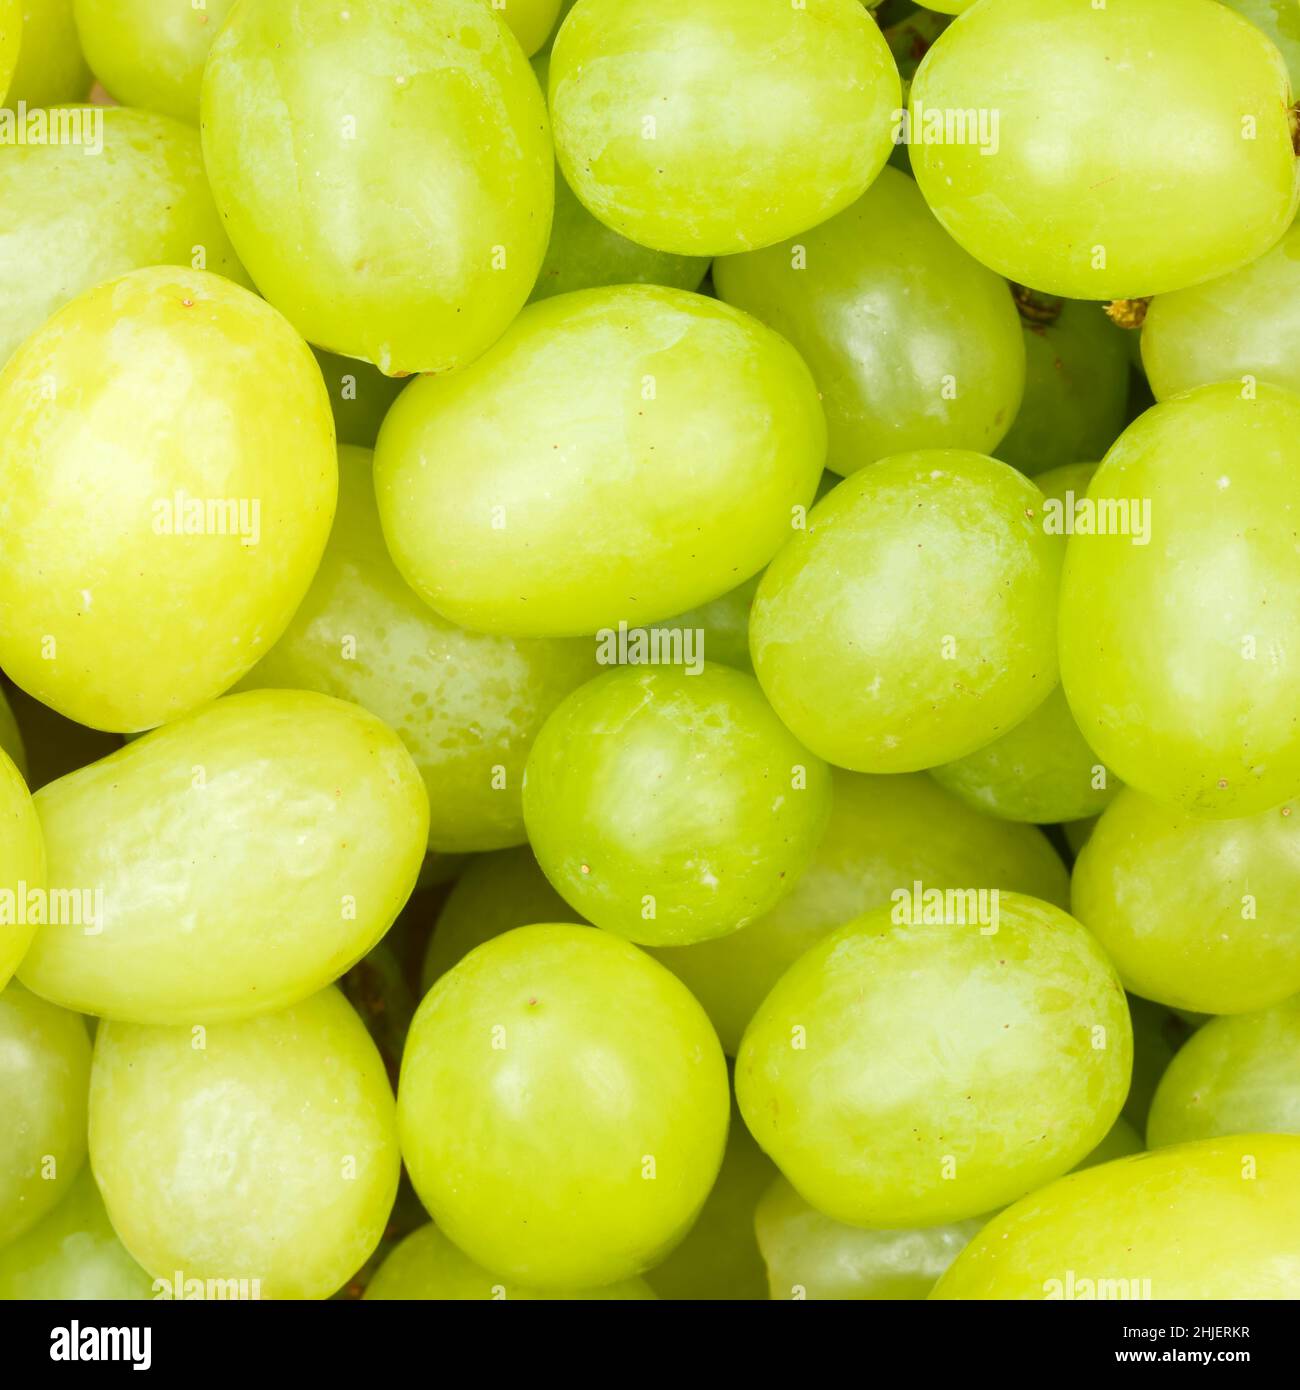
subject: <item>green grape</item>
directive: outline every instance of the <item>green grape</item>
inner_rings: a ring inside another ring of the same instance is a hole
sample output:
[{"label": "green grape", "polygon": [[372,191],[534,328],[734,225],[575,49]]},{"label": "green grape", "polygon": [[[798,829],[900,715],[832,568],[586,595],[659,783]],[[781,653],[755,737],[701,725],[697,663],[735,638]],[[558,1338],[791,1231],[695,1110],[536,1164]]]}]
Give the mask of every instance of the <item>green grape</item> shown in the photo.
[{"label": "green grape", "polygon": [[26,778],[28,769],[21,731],[6,697],[3,688],[0,688],[0,752],[6,753],[21,775]]},{"label": "green grape", "polygon": [[84,1166],[64,1197],[43,1219],[16,1240],[0,1247],[0,1301],[56,1300],[61,1301],[102,1300],[118,1301],[151,1299],[154,1291],[152,1278],[131,1258],[114,1232],[89,1168]]},{"label": "green grape", "polygon": [[1300,512],[1294,481],[1300,473],[1300,398],[1264,382],[1254,392],[1228,383],[1200,388],[1148,410],[1123,433],[1093,478],[1087,498],[1098,534],[1072,536],[1065,561],[1059,622],[1062,678],[1071,709],[1087,742],[1123,782],[1199,816],[1239,817],[1266,810],[1300,790],[1300,647],[1300,553],[1293,535]]},{"label": "green grape", "polygon": [[62,309],[10,359],[0,378],[0,664],[16,683],[69,718],[105,730],[138,731],[186,713],[227,690],[280,634],[305,593],[321,555],[333,516],[337,470],[327,395],[308,348],[272,307],[226,279],[201,271],[156,266],[98,285]]},{"label": "green grape", "polygon": [[81,51],[73,13],[73,0],[21,0],[22,28],[17,61],[6,99],[8,108],[15,109],[21,100],[31,109],[81,101],[87,96],[93,78]]},{"label": "green grape", "polygon": [[157,1279],[238,1282],[252,1297],[327,1298],[361,1265],[380,1239],[398,1187],[399,1159],[393,1099],[379,1054],[356,1014],[336,990],[328,989],[283,1011],[231,1022],[166,1028],[104,1021],[98,1030],[91,1079],[89,1117],[91,1163],[113,1225],[130,1254]]},{"label": "green grape", "polygon": [[789,242],[715,262],[713,276],[721,299],[756,315],[790,340],[806,360],[824,396],[829,436],[828,467],[846,475],[885,456],[925,448],[960,448],[992,453],[1016,415],[1026,380],[1019,317],[1005,283],[955,244],[934,218],[910,177],[887,168],[853,206]]},{"label": "green grape", "polygon": [[1125,332],[1110,322],[1099,305],[1022,293],[1022,301],[1029,300],[1022,329],[1027,363],[1023,404],[996,452],[998,457],[1033,477],[1079,459],[1100,458],[1119,435],[1125,423],[1130,371]]},{"label": "green grape", "polygon": [[404,380],[387,377],[371,364],[337,356],[319,349],[313,349],[329,394],[338,444],[373,448],[385,415],[406,384]]},{"label": "green grape", "polygon": [[0,0],[0,101],[4,100],[17,64],[21,41],[22,19],[21,0]]},{"label": "green grape", "polygon": [[29,947],[40,920],[39,911],[44,901],[46,886],[46,855],[41,824],[23,775],[5,750],[0,747],[0,990],[4,989]]},{"label": "green grape", "polygon": [[561,0],[486,0],[490,7],[508,26],[515,35],[527,55],[532,55],[542,48],[555,29],[561,8]]},{"label": "green grape", "polygon": [[1072,1171],[1077,1171],[1109,1162],[1122,1157],[1142,1152],[1144,1148],[1142,1138],[1132,1124],[1121,1115],[1099,1144]]},{"label": "green grape", "polygon": [[203,81],[201,130],[208,175],[232,240],[261,291],[315,346],[372,363],[388,376],[444,371],[472,361],[500,335],[527,299],[546,249],[552,210],[553,156],[544,101],[522,50],[483,0],[264,0],[237,6],[213,46]]},{"label": "green grape", "polygon": [[230,246],[208,188],[198,137],[192,130],[162,115],[111,107],[101,112],[103,149],[96,157],[87,157],[87,146],[54,143],[23,145],[3,149],[0,166],[0,364],[58,309],[98,283],[133,270],[161,264],[199,265],[244,285],[249,283]]},{"label": "green grape", "polygon": [[708,298],[658,286],[634,285],[584,291],[532,304],[479,362],[449,377],[423,377],[402,393],[383,424],[375,457],[376,485],[387,544],[403,577],[435,610],[471,629],[519,635],[575,635],[662,620],[722,594],[759,571],[788,535],[793,516],[813,498],[825,456],[825,421],[810,374],[788,344],[749,316]]},{"label": "green grape", "polygon": [[523,1301],[546,1300],[585,1301],[651,1301],[656,1297],[642,1279],[631,1279],[603,1288],[570,1292],[542,1291],[514,1284],[488,1272],[455,1247],[433,1224],[425,1224],[405,1238],[384,1260],[365,1290],[366,1301]]},{"label": "green grape", "polygon": [[807,1204],[787,1180],[779,1176],[762,1196],[755,1218],[758,1239],[766,1264],[771,1299],[879,1301],[923,1300],[941,1275],[983,1224],[981,1218],[916,1229],[865,1229],[840,1223]]},{"label": "green grape", "polygon": [[1151,1103],[1161,1078],[1188,1035],[1189,1029],[1175,1013],[1163,1006],[1134,995],[1128,995],[1134,1040],[1134,1056],[1132,1080],[1122,1113],[1124,1119],[1139,1133],[1146,1133]]},{"label": "green grape", "polygon": [[582,0],[564,22],[551,53],[550,100],[559,163],[573,191],[593,214],[623,236],[657,249],[688,255],[723,255],[770,245],[825,220],[855,200],[879,173],[892,148],[891,122],[901,99],[899,76],[880,29],[855,0],[809,0],[796,7],[787,0]]},{"label": "green grape", "polygon": [[1069,1176],[1031,1194],[988,1223],[952,1265],[931,1296],[939,1300],[1182,1299],[1293,1298],[1300,1276],[1296,1231],[1300,1226],[1300,1137],[1251,1135],[1188,1144],[1125,1158]]},{"label": "green grape", "polygon": [[1289,70],[1293,92],[1300,91],[1300,0],[1223,0],[1228,6],[1249,20],[1267,34],[1283,55]]},{"label": "green grape", "polygon": [[40,927],[20,970],[24,983],[45,997],[90,1014],[162,1025],[236,1018],[294,1003],[339,977],[388,930],[415,882],[425,847],[425,794],[416,769],[396,734],[357,706],[303,691],[259,691],[227,697],[40,791],[36,802],[47,842],[50,882],[67,896],[55,920]]},{"label": "green grape", "polygon": [[339,453],[339,504],[330,540],[312,586],[282,637],[242,683],[243,688],[310,689],[363,705],[402,736],[430,794],[429,849],[449,853],[492,850],[525,840],[520,796],[526,754],[546,718],[567,694],[597,672],[592,643],[575,639],[521,639],[468,632],[436,614],[405,584],[388,555],[376,509],[370,452],[345,446]]},{"label": "green grape", "polygon": [[17,687],[8,692],[14,715],[23,739],[27,768],[20,767],[33,793],[54,780],[120,750],[123,745],[122,736],[91,729],[68,720]]},{"label": "green grape", "polygon": [[922,193],[951,235],[982,262],[1019,283],[1079,300],[1119,299],[1181,289],[1248,263],[1281,237],[1297,207],[1298,188],[1288,109],[1292,103],[1284,60],[1267,37],[1216,0],[1137,0],[1099,6],[1068,0],[999,0],[962,13],[928,51],[911,86],[909,134],[912,166]]},{"label": "green grape", "polygon": [[1212,1019],[1190,1038],[1171,1062],[1158,1087],[1149,1115],[1147,1133],[1152,1148],[1233,1134],[1281,1133],[1300,1134],[1300,996],[1262,1011]]},{"label": "green grape", "polygon": [[421,989],[425,992],[476,947],[508,931],[538,922],[580,921],[576,912],[557,894],[538,865],[530,847],[525,845],[474,857],[452,889],[438,917],[422,964]]},{"label": "green grape", "polygon": [[[1298,220],[1275,246],[1243,268],[1201,285],[1156,297],[1148,307],[1140,336],[1142,359],[1153,393],[1162,400],[1203,385],[1231,380],[1260,379],[1300,392],[1300,224]],[[1297,16],[1300,21],[1300,0],[1295,0]]]},{"label": "green grape", "polygon": [[973,885],[1021,892],[1067,907],[1068,883],[1065,867],[1045,837],[1035,828],[997,820],[975,813],[920,774],[874,777],[833,769],[832,815],[811,865],[778,905],[739,932],[710,941],[651,952],[678,976],[705,1007],[728,1055],[736,1055],[743,1032],[760,1004],[789,966],[833,929],[889,901],[894,889],[920,883],[945,889]]},{"label": "green grape", "polygon": [[1300,818],[1293,814],[1300,802],[1237,820],[1203,820],[1162,805],[1126,788],[1102,817],[1075,864],[1072,887],[1073,911],[1101,941],[1130,990],[1169,1006],[1209,1013],[1240,1013],[1278,1003],[1300,990]]},{"label": "green grape", "polygon": [[208,52],[218,31],[235,5],[231,0],[117,0],[72,0],[78,34],[88,63],[103,85],[124,105],[162,112],[192,124],[198,123],[200,87]]},{"label": "green grape", "polygon": [[755,671],[777,713],[803,743],[830,762],[859,771],[900,772],[934,767],[974,751],[1024,719],[1056,685],[1055,616],[1063,541],[1044,532],[1041,492],[1010,466],[966,451],[932,450],[896,456],[856,472],[824,499],[767,568],[755,599],[750,628]]},{"label": "green grape", "polygon": [[0,1109],[5,1119],[0,1131],[0,1248],[30,1229],[48,1213],[69,1190],[86,1157],[86,1101],[91,1055],[89,1039],[81,1017],[44,1002],[13,980],[0,991]]},{"label": "green grape", "polygon": [[598,1287],[637,1275],[660,1261],[686,1232],[704,1203],[720,1166],[727,1132],[728,1080],[722,1052],[702,1010],[680,983],[637,948],[609,934],[577,926],[543,925],[513,930],[477,948],[434,986],[417,1011],[403,1061],[398,1107],[403,1156],[419,1196],[445,1234],[471,1258],[507,1278],[542,1289]]},{"label": "green grape", "polygon": [[812,860],[831,811],[831,780],[828,768],[799,744],[773,714],[752,676],[706,662],[698,674],[670,668],[623,667],[603,674],[568,697],[545,724],[528,758],[522,803],[529,841],[551,884],[590,922],[639,943],[679,947],[735,931],[772,907],[791,890]]},{"label": "green grape", "polygon": [[999,1207],[1071,1168],[1101,1140],[1120,1112],[1131,1074],[1132,1040],[1127,1007],[1115,973],[1091,935],[1057,907],[1017,894],[941,893],[942,903],[901,888],[892,903],[851,922],[801,955],[768,996],[746,1030],[736,1065],[739,1106],[752,1133],[803,1197],[822,1212],[847,1224],[909,1228],[964,1220]]}]

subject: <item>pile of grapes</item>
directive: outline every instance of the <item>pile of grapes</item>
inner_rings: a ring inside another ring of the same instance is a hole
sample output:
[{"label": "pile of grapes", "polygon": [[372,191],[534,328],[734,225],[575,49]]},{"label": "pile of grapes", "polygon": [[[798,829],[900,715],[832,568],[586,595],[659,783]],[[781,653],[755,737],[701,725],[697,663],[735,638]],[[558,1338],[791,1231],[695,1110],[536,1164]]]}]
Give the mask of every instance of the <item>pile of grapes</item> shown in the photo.
[{"label": "pile of grapes", "polygon": [[0,0],[0,1278],[0,1298],[736,1299],[1277,1298],[1300,1294],[1300,221],[1300,0],[944,0],[944,12],[882,0]]}]

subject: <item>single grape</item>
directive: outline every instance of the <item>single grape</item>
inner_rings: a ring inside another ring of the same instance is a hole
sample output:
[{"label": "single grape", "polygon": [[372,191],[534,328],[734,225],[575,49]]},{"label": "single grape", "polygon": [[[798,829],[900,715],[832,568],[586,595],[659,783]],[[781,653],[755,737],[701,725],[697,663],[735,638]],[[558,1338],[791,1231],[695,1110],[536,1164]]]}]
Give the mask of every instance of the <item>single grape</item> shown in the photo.
[{"label": "single grape", "polygon": [[976,453],[934,449],[896,456],[856,472],[824,499],[773,560],[760,583],[749,627],[755,671],[776,712],[805,745],[832,763],[859,771],[898,772],[928,768],[962,757],[1014,727],[1048,696],[1057,680],[1054,627],[1063,540],[1044,531],[1041,492],[1013,468]]},{"label": "single grape", "polygon": [[25,751],[21,732],[10,705],[2,688],[0,688],[0,752],[6,753],[22,777],[27,777],[27,767]]},{"label": "single grape", "polygon": [[532,55],[542,48],[554,31],[561,8],[561,0],[485,0],[513,32],[527,55]]},{"label": "single grape", "polygon": [[373,365],[353,359],[339,357],[319,349],[313,349],[329,395],[338,443],[372,449],[387,411],[406,384],[405,380],[386,377]]},{"label": "single grape", "polygon": [[1072,883],[1073,911],[1101,941],[1130,990],[1169,1006],[1211,1013],[1238,1013],[1278,1003],[1300,990],[1300,816],[1300,801],[1237,820],[1204,820],[1164,806],[1128,788],[1110,806],[1077,858]]},{"label": "single grape", "polygon": [[881,31],[856,0],[807,0],[796,7],[787,0],[581,0],[565,21],[552,48],[549,89],[557,152],[566,180],[589,211],[623,236],[657,249],[687,255],[724,255],[772,244],[825,220],[855,200],[879,173],[892,149],[891,128],[901,99],[899,76]]},{"label": "single grape", "polygon": [[673,977],[638,949],[610,934],[576,926],[542,925],[514,930],[474,950],[434,986],[417,1011],[403,1062],[398,1106],[403,1156],[420,1197],[444,1233],[471,1258],[507,1278],[542,1289],[598,1287],[637,1275],[662,1260],[695,1220],[720,1167],[727,1129],[728,1083],[723,1056],[702,1009]]},{"label": "single grape", "polygon": [[999,1207],[1071,1168],[1101,1140],[1120,1112],[1131,1074],[1132,1040],[1128,1011],[1114,970],[1089,932],[1056,907],[1018,894],[940,893],[935,901],[903,888],[892,903],[851,922],[802,955],[772,990],[748,1026],[737,1060],[736,1087],[741,1110],[752,1133],[804,1198],[827,1215],[853,1225],[910,1228],[964,1220]]},{"label": "single grape", "polygon": [[1080,300],[1118,299],[1177,290],[1232,270],[1261,254],[1286,231],[1300,197],[1288,110],[1292,100],[1283,56],[1259,30],[1215,0],[1136,0],[1100,6],[1069,0],[1000,0],[964,12],[928,50],[911,87],[908,132],[912,166],[922,192],[947,230],[980,261],[1021,284]]},{"label": "single grape", "polygon": [[760,915],[791,891],[811,862],[831,811],[830,770],[796,741],[771,711],[753,677],[707,662],[698,675],[671,668],[622,667],[598,677],[569,696],[545,724],[532,748],[525,772],[523,803],[529,841],[551,884],[590,922],[643,944],[680,946],[733,932]]},{"label": "single grape", "polygon": [[1117,1160],[1070,1176],[1028,1196],[989,1222],[942,1278],[931,1297],[942,1300],[1205,1299],[1292,1298],[1300,1272],[1296,1233],[1300,1226],[1300,1137],[1252,1134],[1183,1145]]},{"label": "single grape", "polygon": [[529,305],[495,346],[469,368],[447,377],[425,376],[403,392],[384,422],[375,456],[376,485],[387,544],[404,579],[437,611],[471,629],[521,635],[578,635],[661,620],[723,594],[757,572],[773,555],[816,490],[825,453],[825,421],[811,377],[790,346],[751,317],[708,298],[657,286],[633,285],[578,292]]},{"label": "single grape", "polygon": [[46,855],[42,830],[35,807],[22,773],[4,748],[0,748],[0,991],[4,988],[28,950],[40,920],[46,892]]},{"label": "single grape", "polygon": [[1226,4],[1261,29],[1272,40],[1284,57],[1290,74],[1293,93],[1300,92],[1300,0],[1223,0]]},{"label": "single grape", "polygon": [[282,637],[242,683],[241,688],[309,689],[358,703],[382,719],[405,741],[429,793],[429,849],[451,853],[497,849],[525,840],[521,795],[525,757],[545,719],[567,694],[597,672],[592,643],[577,639],[519,639],[470,632],[439,616],[418,598],[397,572],[386,549],[376,507],[370,452],[346,447],[339,451],[339,504],[330,540],[312,586]]},{"label": "single grape", "polygon": [[36,800],[47,842],[50,883],[63,894],[56,920],[41,927],[20,968],[24,983],[48,999],[94,1014],[144,1023],[175,1024],[236,1018],[292,1004],[337,978],[384,935],[411,891],[425,850],[426,798],[417,770],[395,733],[357,706],[303,691],[259,691],[227,697],[40,791]]},{"label": "single grape", "polygon": [[213,46],[203,78],[201,128],[207,171],[232,240],[262,293],[316,346],[376,364],[387,375],[445,371],[473,360],[501,334],[529,295],[546,247],[552,212],[553,155],[544,100],[520,47],[483,0],[264,0],[237,6]]},{"label": "single grape", "polygon": [[21,0],[22,26],[17,62],[5,100],[8,107],[15,110],[21,101],[29,108],[47,107],[85,100],[93,79],[81,50],[73,13],[73,0]]}]

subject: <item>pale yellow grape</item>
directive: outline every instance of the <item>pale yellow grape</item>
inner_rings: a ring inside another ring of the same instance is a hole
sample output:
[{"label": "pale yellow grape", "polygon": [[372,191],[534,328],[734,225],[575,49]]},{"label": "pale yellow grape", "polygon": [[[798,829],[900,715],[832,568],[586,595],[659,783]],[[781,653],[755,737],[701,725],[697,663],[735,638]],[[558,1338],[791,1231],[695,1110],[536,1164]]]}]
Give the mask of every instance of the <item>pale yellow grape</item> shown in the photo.
[{"label": "pale yellow grape", "polygon": [[15,111],[20,100],[30,108],[45,107],[83,100],[89,92],[92,76],[81,51],[73,13],[73,0],[21,0],[22,30],[17,62],[5,101],[7,107]]},{"label": "pale yellow grape", "polygon": [[4,689],[0,687],[0,751],[8,755],[20,774],[25,778],[27,771],[25,751],[21,732],[5,694]]},{"label": "pale yellow grape", "polygon": [[471,629],[520,635],[577,635],[664,619],[719,596],[754,574],[771,558],[816,490],[825,454],[825,421],[811,376],[790,346],[755,319],[706,297],[648,284],[580,291],[531,304],[487,353],[463,372],[418,380],[403,392],[384,422],[375,455],[376,490],[387,544],[404,579],[439,613]]},{"label": "pale yellow grape", "polygon": [[1291,1299],[1300,1285],[1300,1136],[1246,1135],[1187,1144],[1122,1159],[1069,1176],[1026,1197],[990,1222],[974,1239],[934,1290],[935,1299]]},{"label": "pale yellow grape", "polygon": [[137,731],[177,717],[216,697],[247,671],[283,630],[310,583],[332,522],[338,478],[328,397],[312,353],[275,310],[247,291],[212,273],[158,266],[99,285],[64,307],[11,358],[0,379],[0,663],[15,682],[68,717],[102,730]]},{"label": "pale yellow grape", "polygon": [[208,174],[231,239],[260,290],[315,346],[373,363],[388,375],[443,371],[471,362],[500,335],[529,296],[546,248],[552,214],[554,162],[545,101],[517,40],[483,0],[262,0],[237,6],[212,48],[203,79],[201,131]]},{"label": "pale yellow grape", "polygon": [[561,6],[561,0],[484,0],[490,7],[509,27],[519,41],[525,53],[531,56],[543,46],[555,27]]},{"label": "pale yellow grape", "polygon": [[114,1227],[131,1255],[156,1278],[257,1280],[261,1298],[325,1298],[360,1268],[380,1239],[398,1187],[399,1159],[393,1098],[379,1053],[356,1014],[336,990],[328,989],[286,1010],[233,1022],[163,1027],[107,1022],[100,1025],[95,1046],[90,1095],[90,1152],[94,1172]]},{"label": "pale yellow grape", "polygon": [[339,503],[331,537],[312,586],[283,636],[244,681],[241,688],[305,688],[357,702],[384,720],[406,743],[430,793],[429,848],[448,853],[497,849],[525,840],[521,795],[525,759],[533,740],[556,704],[597,671],[593,643],[577,639],[521,639],[470,632],[439,616],[418,598],[395,569],[386,549],[375,502],[371,454],[365,449],[343,447],[339,453]]},{"label": "pale yellow grape", "polygon": [[23,980],[38,993],[85,1012],[143,1023],[207,1023],[276,1009],[308,996],[343,973],[386,933],[416,882],[426,843],[426,795],[417,770],[396,734],[361,707],[305,691],[259,691],[231,696],[139,740],[121,752],[42,789],[37,798],[55,888],[70,890],[70,908],[40,930],[21,967]]},{"label": "pale yellow grape", "polygon": [[0,747],[0,991],[4,988],[27,951],[43,914],[46,886],[46,854],[41,826],[24,777],[7,752]]}]

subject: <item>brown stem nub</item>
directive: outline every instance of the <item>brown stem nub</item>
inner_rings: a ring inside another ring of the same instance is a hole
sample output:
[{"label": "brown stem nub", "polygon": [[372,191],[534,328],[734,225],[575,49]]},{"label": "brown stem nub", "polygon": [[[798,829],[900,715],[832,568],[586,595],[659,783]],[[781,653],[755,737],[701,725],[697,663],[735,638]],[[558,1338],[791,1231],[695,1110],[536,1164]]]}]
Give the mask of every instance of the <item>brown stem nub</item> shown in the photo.
[{"label": "brown stem nub", "polygon": [[1049,325],[1056,322],[1062,312],[1065,302],[1063,298],[1032,289],[1014,282],[1010,282],[1011,292],[1021,316],[1026,323],[1040,326]]},{"label": "brown stem nub", "polygon": [[1115,300],[1104,305],[1106,314],[1114,324],[1125,329],[1139,329],[1145,320],[1151,297]]},{"label": "brown stem nub", "polygon": [[1289,111],[1289,117],[1293,148],[1296,154],[1300,157],[1300,102],[1296,102]]}]

